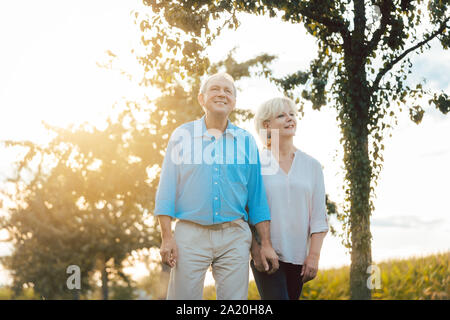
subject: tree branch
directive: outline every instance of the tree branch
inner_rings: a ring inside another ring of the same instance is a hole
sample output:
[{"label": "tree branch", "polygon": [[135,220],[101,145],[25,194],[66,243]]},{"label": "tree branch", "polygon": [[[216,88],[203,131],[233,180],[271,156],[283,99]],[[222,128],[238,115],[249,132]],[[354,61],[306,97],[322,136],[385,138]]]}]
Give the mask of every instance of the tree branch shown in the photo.
[{"label": "tree branch", "polygon": [[381,16],[380,26],[374,33],[372,39],[368,42],[367,49],[367,54],[370,54],[376,48],[378,44],[381,39],[381,36],[385,33],[390,20],[390,13],[392,12],[392,8],[394,8],[392,0],[384,0],[386,1],[382,1],[380,8],[381,13],[382,17]]},{"label": "tree branch", "polygon": [[322,24],[327,27],[331,32],[336,33],[340,33],[344,39],[350,38],[350,33],[343,21],[333,19],[325,15],[315,11],[308,5],[309,3],[302,2],[299,8],[299,12],[303,15]]},{"label": "tree branch", "polygon": [[405,51],[400,55],[387,64],[378,74],[371,88],[371,91],[374,92],[378,90],[378,87],[381,80],[386,73],[390,70],[391,70],[394,65],[400,61],[407,55],[411,52],[421,47],[433,39],[440,34],[446,29],[447,25],[446,26],[447,23],[450,19],[450,17],[443,22],[439,28],[439,29],[432,33],[429,37],[410,48]]}]

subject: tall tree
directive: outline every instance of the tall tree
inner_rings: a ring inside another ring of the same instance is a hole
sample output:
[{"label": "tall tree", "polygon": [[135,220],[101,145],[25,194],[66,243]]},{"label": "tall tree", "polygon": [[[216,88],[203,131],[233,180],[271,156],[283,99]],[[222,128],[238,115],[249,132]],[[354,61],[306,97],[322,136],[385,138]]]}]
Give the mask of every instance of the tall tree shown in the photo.
[{"label": "tall tree", "polygon": [[82,275],[82,288],[85,293],[88,288],[90,273],[97,270],[101,275],[103,299],[108,299],[108,284],[110,276],[113,272],[129,282],[122,270],[122,262],[132,251],[158,245],[159,240],[148,208],[152,207],[154,185],[147,172],[155,162],[153,148],[154,140],[145,133],[148,129],[138,117],[133,117],[133,106],[129,103],[115,120],[109,119],[105,129],[101,129],[85,124],[67,129],[47,127],[55,135],[49,144],[44,146],[35,143],[7,141],[7,145],[26,150],[16,163],[16,175],[9,180],[16,188],[8,195],[17,207],[9,209],[9,216],[1,221],[0,228],[8,229],[13,245],[13,253],[3,261],[12,272],[14,287],[19,288],[25,283],[32,283],[36,291],[48,299],[69,297],[71,292],[66,288],[67,270],[68,265],[79,265]]},{"label": "tall tree", "polygon": [[[244,12],[256,15],[267,15],[292,24],[303,24],[306,30],[316,38],[319,48],[316,59],[311,62],[309,70],[299,70],[280,79],[273,78],[268,68],[264,73],[290,96],[297,98],[302,97],[312,102],[313,108],[318,110],[329,102],[338,112],[337,120],[341,129],[346,175],[345,223],[351,254],[350,283],[351,299],[371,299],[371,292],[367,285],[367,269],[372,262],[371,248],[370,216],[373,209],[372,195],[382,166],[383,137],[408,97],[416,100],[427,94],[432,94],[430,102],[445,114],[450,110],[448,95],[427,92],[419,82],[413,89],[408,85],[407,78],[412,66],[410,59],[412,53],[425,51],[433,39],[438,39],[446,51],[450,43],[448,1],[359,0],[347,1],[325,0],[309,1],[293,0],[232,0],[185,0],[181,1],[143,0],[144,4],[150,7],[153,14],[146,16],[135,15],[142,29],[142,41],[149,51],[140,58],[152,85],[162,83],[166,86],[193,75],[195,79],[207,72],[210,63],[204,49],[211,45],[224,28],[238,29],[239,23],[239,13]],[[407,106],[412,120],[417,123],[421,121],[424,111],[420,105],[412,104]],[[178,63],[166,64],[167,56],[171,56]]]}]

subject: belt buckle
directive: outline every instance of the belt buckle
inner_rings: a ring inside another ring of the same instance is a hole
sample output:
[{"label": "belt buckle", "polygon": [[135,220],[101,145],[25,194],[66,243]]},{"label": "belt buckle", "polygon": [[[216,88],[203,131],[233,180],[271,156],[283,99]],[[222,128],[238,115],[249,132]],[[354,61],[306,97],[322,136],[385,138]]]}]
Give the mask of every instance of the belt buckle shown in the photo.
[{"label": "belt buckle", "polygon": [[232,224],[229,222],[223,222],[225,223],[215,224],[211,225],[211,228],[214,230],[222,230],[230,226]]}]

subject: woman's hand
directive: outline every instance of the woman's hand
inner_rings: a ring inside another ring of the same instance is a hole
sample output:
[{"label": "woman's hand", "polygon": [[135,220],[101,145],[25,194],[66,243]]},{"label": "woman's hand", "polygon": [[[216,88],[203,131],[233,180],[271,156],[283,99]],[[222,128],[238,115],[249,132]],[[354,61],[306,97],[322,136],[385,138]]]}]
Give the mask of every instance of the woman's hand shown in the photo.
[{"label": "woman's hand", "polygon": [[315,254],[309,254],[306,259],[302,268],[301,274],[302,278],[302,282],[305,283],[315,278],[317,274],[318,270],[319,259],[319,255]]}]

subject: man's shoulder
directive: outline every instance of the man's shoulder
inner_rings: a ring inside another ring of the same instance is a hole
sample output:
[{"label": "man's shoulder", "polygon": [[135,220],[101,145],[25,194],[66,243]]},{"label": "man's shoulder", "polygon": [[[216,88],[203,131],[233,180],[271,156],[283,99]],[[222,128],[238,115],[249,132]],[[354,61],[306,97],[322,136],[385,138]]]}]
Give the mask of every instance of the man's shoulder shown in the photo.
[{"label": "man's shoulder", "polygon": [[185,133],[193,133],[194,131],[195,124],[198,123],[199,119],[191,121],[187,122],[186,122],[180,125],[174,129],[172,133],[172,137],[177,137],[184,134]]},{"label": "man's shoulder", "polygon": [[185,129],[193,129],[196,123],[200,123],[198,122],[202,120],[201,119],[197,119],[195,120],[191,120],[193,121],[186,122],[178,126],[175,130],[176,132],[176,130]]}]

